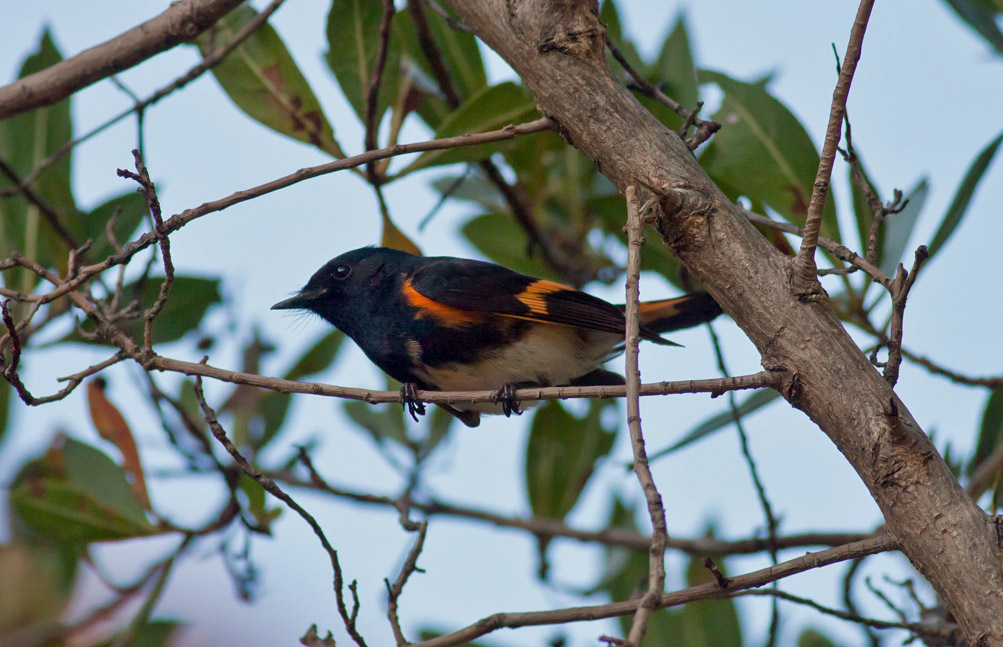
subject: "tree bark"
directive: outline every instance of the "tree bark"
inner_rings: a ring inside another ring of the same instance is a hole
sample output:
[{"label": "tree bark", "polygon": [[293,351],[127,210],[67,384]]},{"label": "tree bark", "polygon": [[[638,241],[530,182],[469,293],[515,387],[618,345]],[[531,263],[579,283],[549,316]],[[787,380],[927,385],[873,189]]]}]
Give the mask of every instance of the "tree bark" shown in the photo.
[{"label": "tree bark", "polygon": [[881,509],[889,532],[899,541],[903,551],[943,598],[972,645],[1003,645],[1003,568],[994,521],[969,498],[914,418],[837,321],[820,284],[798,294],[792,288],[791,260],[774,249],[710,180],[681,140],[644,109],[609,71],[604,60],[604,34],[593,3],[569,0],[452,0],[459,18],[511,65],[532,91],[541,112],[555,121],[566,140],[584,153],[623,193],[630,184],[639,187],[642,200],[653,191],[660,197],[662,212],[656,226],[664,241],[735,320],[760,351],[764,367],[781,375],[783,396],[817,423],[851,463]]}]

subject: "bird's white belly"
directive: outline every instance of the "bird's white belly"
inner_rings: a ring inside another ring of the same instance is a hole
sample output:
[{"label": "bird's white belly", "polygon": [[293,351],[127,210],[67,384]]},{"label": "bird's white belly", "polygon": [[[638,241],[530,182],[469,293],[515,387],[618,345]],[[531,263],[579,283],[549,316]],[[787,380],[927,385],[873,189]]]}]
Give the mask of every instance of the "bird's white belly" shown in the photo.
[{"label": "bird's white belly", "polygon": [[416,367],[413,371],[424,382],[444,391],[473,391],[496,390],[507,383],[527,383],[543,385],[562,385],[593,370],[606,360],[613,348],[623,338],[615,334],[593,331],[571,331],[565,326],[538,323],[530,329],[523,338],[507,346],[496,349],[477,362],[465,365],[452,363],[431,367]]}]

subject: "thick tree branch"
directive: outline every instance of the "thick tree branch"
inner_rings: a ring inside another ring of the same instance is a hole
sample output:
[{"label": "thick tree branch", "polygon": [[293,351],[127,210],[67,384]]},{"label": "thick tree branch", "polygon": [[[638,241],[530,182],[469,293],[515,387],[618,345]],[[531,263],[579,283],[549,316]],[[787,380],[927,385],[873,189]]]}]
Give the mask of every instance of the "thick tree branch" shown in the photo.
[{"label": "thick tree branch", "polygon": [[54,104],[79,90],[107,77],[127,69],[177,45],[192,40],[215,23],[224,15],[240,4],[243,0],[182,0],[173,4],[161,14],[110,40],[90,48],[71,58],[15,82],[0,89],[0,119],[39,107]]},{"label": "thick tree branch", "polygon": [[764,367],[784,375],[782,395],[819,425],[856,470],[884,514],[888,530],[923,575],[928,578],[956,618],[971,643],[1003,644],[1003,572],[995,533],[989,517],[969,498],[907,409],[843,329],[824,296],[803,303],[790,293],[791,261],[776,251],[709,179],[684,144],[641,106],[606,68],[602,25],[585,4],[552,0],[452,0],[457,16],[509,63],[533,93],[541,112],[556,122],[563,136],[592,160],[621,192],[632,184],[648,187],[660,196],[663,215],[656,224],[661,235],[696,280],[700,281],[759,349]]}]

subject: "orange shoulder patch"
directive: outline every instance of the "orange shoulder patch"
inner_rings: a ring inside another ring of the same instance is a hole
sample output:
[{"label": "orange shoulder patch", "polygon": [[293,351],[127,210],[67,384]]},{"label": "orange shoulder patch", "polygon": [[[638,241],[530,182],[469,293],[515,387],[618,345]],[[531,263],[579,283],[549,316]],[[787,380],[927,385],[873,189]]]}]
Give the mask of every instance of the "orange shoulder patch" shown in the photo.
[{"label": "orange shoulder patch", "polygon": [[416,316],[420,318],[429,317],[444,325],[455,328],[464,328],[483,320],[483,315],[478,312],[461,310],[433,300],[419,293],[413,286],[410,280],[405,280],[402,289],[402,293],[406,301],[417,310]]},{"label": "orange shoulder patch", "polygon": [[547,294],[564,291],[569,291],[573,288],[554,282],[545,280],[537,280],[530,284],[521,292],[514,297],[525,305],[535,314],[545,316],[549,314],[545,298]]}]

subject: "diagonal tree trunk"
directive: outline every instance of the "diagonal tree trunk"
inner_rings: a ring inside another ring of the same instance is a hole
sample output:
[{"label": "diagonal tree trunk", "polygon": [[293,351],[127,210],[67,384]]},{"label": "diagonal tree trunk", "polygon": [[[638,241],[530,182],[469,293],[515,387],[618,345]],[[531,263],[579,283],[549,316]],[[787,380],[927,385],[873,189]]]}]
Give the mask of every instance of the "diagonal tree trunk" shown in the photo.
[{"label": "diagonal tree trunk", "polygon": [[463,22],[510,64],[533,92],[541,112],[555,121],[565,139],[584,153],[623,193],[628,185],[640,186],[642,199],[657,190],[663,210],[656,225],[665,242],[742,328],[761,353],[763,366],[781,375],[783,396],[817,423],[854,467],[884,514],[888,531],[899,541],[903,551],[943,598],[972,645],[1003,645],[1003,572],[997,525],[968,497],[908,410],[839,324],[820,285],[798,294],[792,287],[792,260],[771,247],[705,174],[682,141],[647,112],[608,71],[604,57],[604,31],[592,2],[566,0],[453,0],[453,7]]}]

